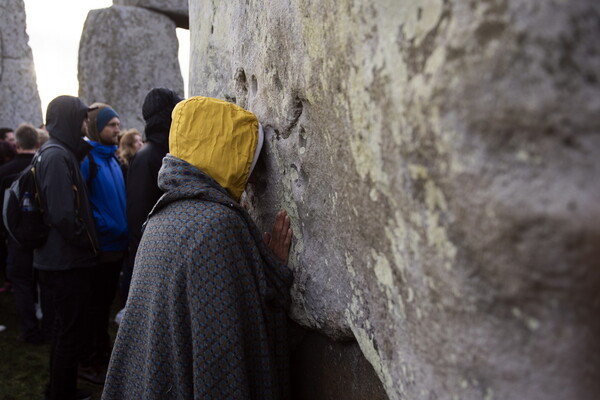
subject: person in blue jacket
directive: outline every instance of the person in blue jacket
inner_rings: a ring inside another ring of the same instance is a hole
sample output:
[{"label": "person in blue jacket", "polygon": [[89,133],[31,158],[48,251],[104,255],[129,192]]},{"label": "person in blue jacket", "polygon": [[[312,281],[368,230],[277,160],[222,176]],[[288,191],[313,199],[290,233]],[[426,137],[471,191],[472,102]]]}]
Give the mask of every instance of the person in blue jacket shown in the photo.
[{"label": "person in blue jacket", "polygon": [[89,319],[90,339],[79,368],[79,377],[97,384],[103,384],[110,355],[111,347],[108,331],[110,308],[118,287],[119,275],[128,245],[129,238],[126,211],[126,198],[124,178],[116,154],[120,124],[119,115],[109,105],[95,102],[92,108],[97,107],[88,113],[89,120],[87,138],[92,150],[81,164],[81,172],[87,184],[90,202],[100,244],[99,265],[92,271],[92,286],[90,308],[88,315]]}]

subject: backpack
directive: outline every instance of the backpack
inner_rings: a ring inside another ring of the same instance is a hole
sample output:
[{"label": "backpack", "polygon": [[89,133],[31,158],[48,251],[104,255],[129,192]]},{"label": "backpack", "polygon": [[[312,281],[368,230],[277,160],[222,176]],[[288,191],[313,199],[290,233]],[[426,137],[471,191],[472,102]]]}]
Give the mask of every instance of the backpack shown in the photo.
[{"label": "backpack", "polygon": [[19,246],[25,249],[34,249],[40,247],[46,242],[48,235],[50,226],[44,222],[44,217],[45,211],[42,205],[38,183],[36,178],[37,170],[37,162],[42,152],[46,149],[52,147],[63,148],[55,144],[49,144],[37,152],[28,167],[20,173],[10,186],[5,191],[2,211],[2,215],[5,228],[10,237],[17,242]]}]

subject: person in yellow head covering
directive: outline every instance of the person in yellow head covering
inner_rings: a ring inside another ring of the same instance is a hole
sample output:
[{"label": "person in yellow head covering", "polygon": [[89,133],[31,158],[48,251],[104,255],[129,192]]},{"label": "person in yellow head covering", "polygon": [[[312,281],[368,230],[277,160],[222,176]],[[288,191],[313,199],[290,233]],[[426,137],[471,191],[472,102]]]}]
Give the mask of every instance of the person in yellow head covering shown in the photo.
[{"label": "person in yellow head covering", "polygon": [[287,263],[292,237],[289,218],[283,210],[277,214],[269,242],[264,242],[262,234],[238,201],[256,164],[263,142],[262,128],[254,114],[231,103],[206,97],[193,97],[177,104],[173,111],[168,153],[164,160],[157,180],[164,193],[149,215],[136,257],[130,292],[113,351],[102,399],[226,398],[245,399],[289,399],[286,314],[290,301],[289,289],[293,278]]},{"label": "person in yellow head covering", "polygon": [[234,104],[215,99],[203,97],[195,97],[178,104],[173,112],[173,119],[169,141],[169,153],[193,165],[211,177],[230,193],[237,202],[245,188],[252,169],[255,164],[262,146],[263,136],[262,129],[255,115]]}]

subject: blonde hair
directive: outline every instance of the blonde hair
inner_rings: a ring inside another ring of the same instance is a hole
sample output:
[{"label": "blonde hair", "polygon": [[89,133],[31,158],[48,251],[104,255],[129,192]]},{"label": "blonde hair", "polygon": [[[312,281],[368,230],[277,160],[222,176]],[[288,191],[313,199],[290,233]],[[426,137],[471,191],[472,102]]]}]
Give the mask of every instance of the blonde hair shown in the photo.
[{"label": "blonde hair", "polygon": [[40,147],[44,144],[49,140],[49,134],[47,130],[39,128],[37,128],[38,136],[38,147]]},{"label": "blonde hair", "polygon": [[136,135],[142,138],[140,132],[136,129],[130,129],[122,132],[119,136],[119,146],[117,154],[119,158],[124,165],[128,165],[131,159],[135,154],[138,150],[134,147],[135,137]]}]

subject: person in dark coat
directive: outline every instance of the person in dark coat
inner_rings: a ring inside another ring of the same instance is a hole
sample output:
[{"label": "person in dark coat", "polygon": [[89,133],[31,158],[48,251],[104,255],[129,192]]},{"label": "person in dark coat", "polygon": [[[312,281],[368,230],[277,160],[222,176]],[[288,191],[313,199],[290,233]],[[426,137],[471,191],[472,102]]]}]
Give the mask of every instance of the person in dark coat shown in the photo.
[{"label": "person in dark coat", "polygon": [[23,171],[30,163],[38,147],[39,136],[35,127],[30,124],[21,124],[16,131],[16,148],[15,146],[16,155],[12,160],[0,166],[0,197],[3,197],[4,191],[15,180],[19,173]]},{"label": "person in dark coat", "polygon": [[[8,141],[14,141],[14,131],[12,128],[4,127],[0,127],[0,165],[4,164],[7,160],[7,154],[14,156],[14,145]],[[4,241],[0,241],[0,270],[5,279],[5,281],[2,287],[0,287],[0,293],[12,291],[12,284],[6,275],[6,267],[7,249]]]},{"label": "person in dark coat", "polygon": [[142,226],[151,210],[163,192],[158,186],[157,181],[158,173],[164,157],[168,151],[168,141],[171,122],[171,114],[175,105],[182,100],[174,91],[164,88],[154,88],[147,94],[143,103],[142,112],[146,124],[145,129],[146,143],[135,155],[131,161],[128,169],[126,193],[127,205],[127,219],[130,232],[129,252],[128,259],[123,268],[120,292],[123,303],[127,299],[132,272],[136,254],[142,234]]},{"label": "person in dark coat", "polygon": [[[14,140],[14,133],[11,129],[9,132],[5,132],[6,139],[0,139],[0,166],[1,166],[11,161],[16,155],[16,147],[12,142]],[[0,287],[0,293],[13,291],[12,284],[8,276],[6,260],[7,258],[7,249],[5,241],[0,241],[0,270],[5,278],[4,286]],[[7,139],[12,138],[12,141]]]},{"label": "person in dark coat", "polygon": [[[0,166],[1,166],[13,160],[17,153],[16,148],[16,141],[14,131],[12,128],[2,127],[4,128],[0,128]],[[3,286],[0,289],[0,293],[5,292],[12,291],[12,284],[6,275],[6,266],[7,250],[5,241],[0,241],[0,269],[5,277],[6,279]]]},{"label": "person in dark coat", "polygon": [[89,393],[77,391],[77,370],[87,333],[85,322],[89,301],[91,269],[95,267],[99,245],[85,182],[80,171],[79,164],[91,147],[83,138],[87,130],[86,120],[89,108],[80,99],[70,96],[59,96],[49,103],[46,115],[50,139],[41,149],[42,153],[37,162],[37,177],[42,206],[46,210],[45,221],[50,227],[46,243],[34,251],[33,267],[39,270],[40,282],[49,290],[55,315],[54,328],[50,358],[50,380],[45,399],[53,400],[90,399]]},{"label": "person in dark coat", "polygon": [[4,128],[0,128],[0,141],[5,142],[7,142],[14,146],[16,145],[16,141],[15,132],[10,128],[2,127]]},{"label": "person in dark coat", "polygon": [[[40,330],[36,314],[37,286],[33,268],[33,249],[25,249],[21,247],[11,237],[7,237],[7,275],[13,287],[15,304],[21,327],[21,340],[31,344],[40,344],[50,339],[51,330],[51,307],[46,307],[47,302],[40,302],[44,312],[44,322]],[[0,167],[0,199],[2,199],[4,192],[18,176],[31,162],[38,147],[39,136],[36,128],[30,124],[22,124],[15,130],[17,155],[14,159]]]},{"label": "person in dark coat", "polygon": [[293,278],[287,263],[292,237],[289,218],[283,210],[277,214],[270,239],[265,237],[239,202],[259,155],[263,139],[262,130],[255,115],[231,103],[204,97],[193,97],[179,103],[174,110],[169,142],[169,154],[164,158],[158,181],[165,193],[152,210],[145,227],[136,258],[130,293],[112,354],[102,400],[232,399],[275,400],[289,398],[286,314],[290,301],[289,289]]}]

